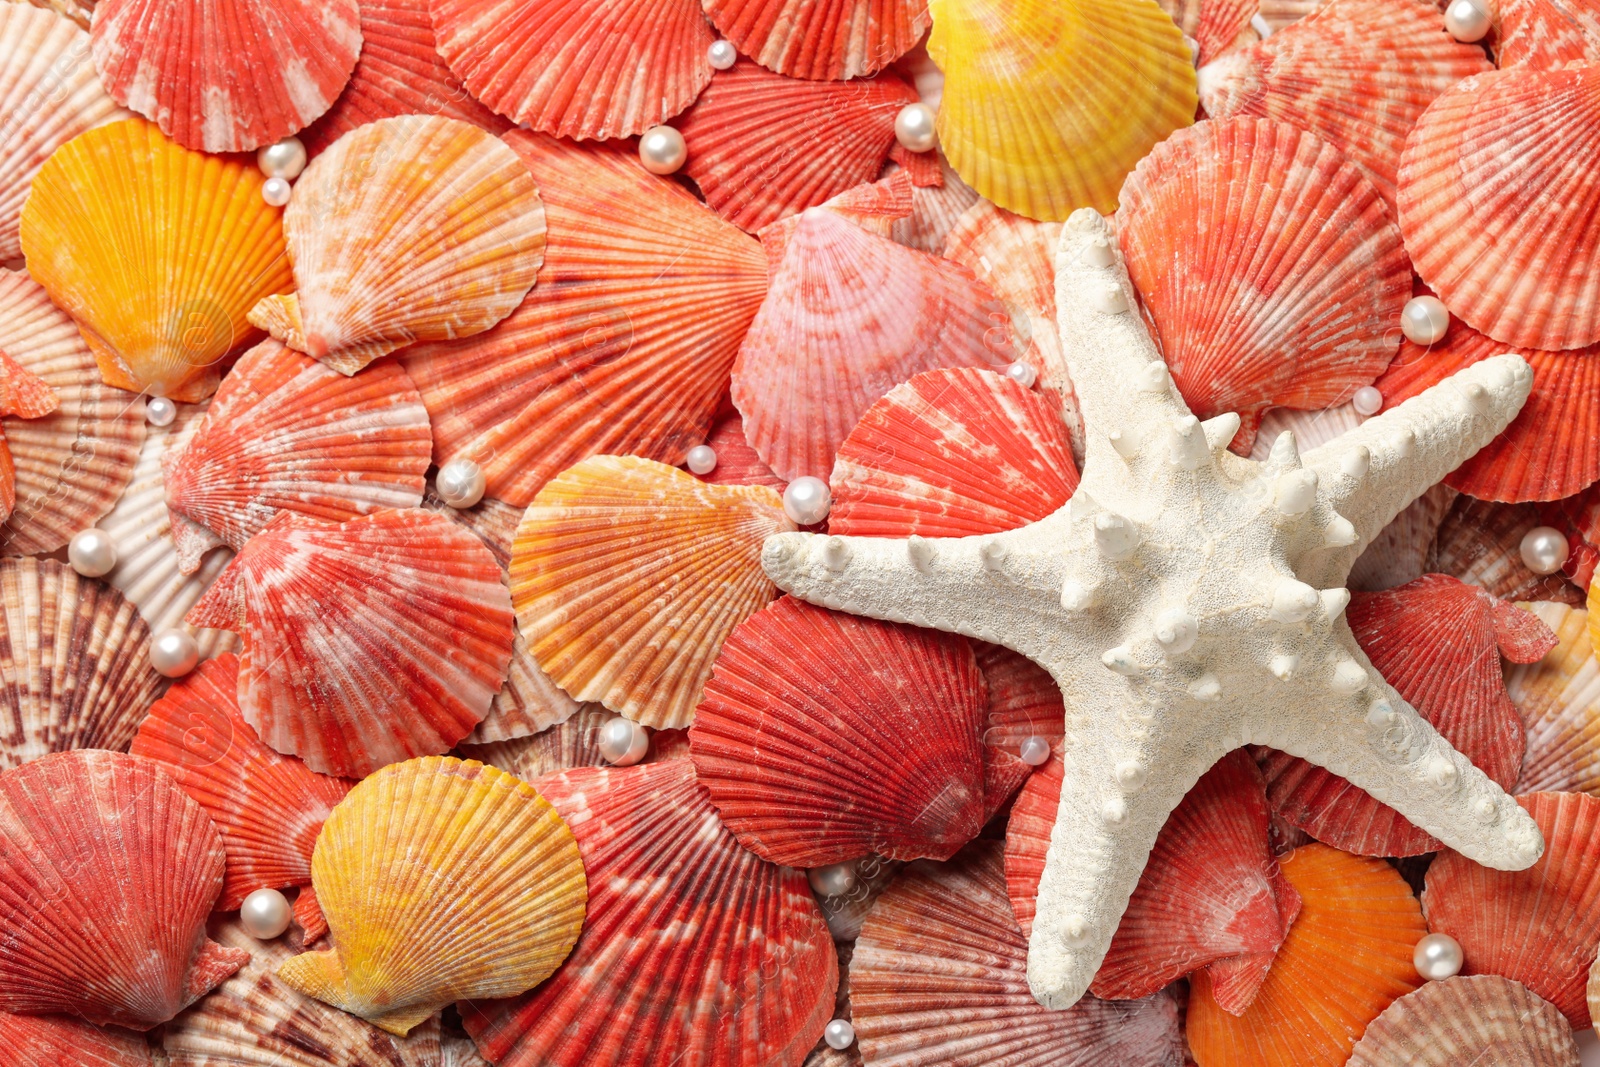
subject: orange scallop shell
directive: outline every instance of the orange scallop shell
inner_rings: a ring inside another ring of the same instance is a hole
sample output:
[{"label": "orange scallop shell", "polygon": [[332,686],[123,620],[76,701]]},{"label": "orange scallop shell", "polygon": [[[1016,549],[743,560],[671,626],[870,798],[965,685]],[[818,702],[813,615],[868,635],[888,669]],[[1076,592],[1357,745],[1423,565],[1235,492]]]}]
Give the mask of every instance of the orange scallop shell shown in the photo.
[{"label": "orange scallop shell", "polygon": [[1258,13],[1258,4],[1252,0],[1159,0],[1163,9],[1172,17],[1187,38],[1195,42],[1197,49],[1196,62],[1202,65],[1235,48],[1253,44],[1258,38],[1250,26],[1252,17]]},{"label": "orange scallop shell", "polygon": [[1600,7],[1588,0],[1497,0],[1493,10],[1497,18],[1496,57],[1500,68],[1526,67],[1539,70],[1556,70],[1572,62],[1600,62]]},{"label": "orange scallop shell", "polygon": [[1600,795],[1600,660],[1596,659],[1588,624],[1588,611],[1548,602],[1528,605],[1528,609],[1555,632],[1558,643],[1541,660],[1509,669],[1506,676],[1507,694],[1520,710],[1526,727],[1527,746],[1515,792],[1564,791]]},{"label": "orange scallop shell", "polygon": [[0,1045],[6,1049],[9,1067],[59,1067],[69,1064],[73,1067],[153,1067],[152,1051],[143,1037],[119,1028],[100,1028],[67,1015],[14,1015],[0,1012]]},{"label": "orange scallop shell", "polygon": [[1455,1067],[1466,1064],[1486,1067],[1580,1067],[1579,1048],[1564,1017],[1553,1006],[1517,982],[1494,975],[1456,976],[1442,981],[1430,982],[1394,1002],[1368,1028],[1346,1067]]},{"label": "orange scallop shell", "polygon": [[869,76],[900,57],[918,43],[930,25],[926,0],[849,0],[845,3],[820,5],[804,0],[702,0],[708,19],[738,50],[772,71],[797,78],[841,81]]},{"label": "orange scallop shell", "polygon": [[[52,386],[0,350],[0,415],[28,419],[40,418],[58,409],[61,402]],[[15,506],[15,460],[0,428],[0,525],[8,520]]]}]

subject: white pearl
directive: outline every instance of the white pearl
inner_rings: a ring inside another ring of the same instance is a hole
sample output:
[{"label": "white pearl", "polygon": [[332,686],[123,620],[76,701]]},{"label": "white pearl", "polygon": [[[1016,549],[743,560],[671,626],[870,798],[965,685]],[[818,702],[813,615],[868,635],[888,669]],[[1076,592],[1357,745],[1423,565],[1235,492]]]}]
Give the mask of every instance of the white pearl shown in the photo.
[{"label": "white pearl", "polygon": [[715,70],[724,71],[734,67],[738,57],[735,47],[729,40],[719,39],[709,46],[707,54],[708,62]]},{"label": "white pearl", "polygon": [[280,207],[285,206],[290,200],[292,189],[288,181],[279,177],[273,177],[267,179],[262,186],[262,196],[264,201],[271,206]]},{"label": "white pearl", "polygon": [[149,655],[152,667],[163,676],[175,678],[186,675],[197,666],[199,658],[199,650],[194,638],[182,629],[167,629],[155,635],[151,643]]},{"label": "white pearl", "polygon": [[279,937],[288,929],[292,916],[292,909],[286,897],[278,890],[269,888],[254,891],[245,898],[240,909],[240,920],[245,932],[257,940],[268,941]]},{"label": "white pearl", "polygon": [[1028,765],[1037,767],[1045,763],[1050,755],[1050,745],[1046,739],[1037,735],[1027,737],[1021,744],[1019,754],[1022,761]]},{"label": "white pearl", "polygon": [[177,411],[175,403],[166,397],[152,397],[147,403],[146,413],[148,422],[152,425],[161,428],[171,425],[176,417]]},{"label": "white pearl", "polygon": [[1405,336],[1414,343],[1425,346],[1435,344],[1445,336],[1450,323],[1450,315],[1444,304],[1437,297],[1424,295],[1410,299],[1402,309],[1402,329]]},{"label": "white pearl", "polygon": [[806,526],[821,523],[827,518],[831,505],[831,495],[828,485],[820,479],[812,476],[802,476],[789,483],[783,494],[783,506],[788,517],[798,525]]},{"label": "white pearl", "polygon": [[639,158],[647,170],[657,175],[669,175],[678,171],[687,160],[687,148],[682,134],[673,127],[659,125],[650,128],[641,136],[639,144]]},{"label": "white pearl", "polygon": [[85,577],[98,578],[110,573],[117,565],[117,552],[115,544],[109,534],[97,528],[88,528],[73,535],[68,547],[68,560],[74,570]]},{"label": "white pearl", "polygon": [[1025,388],[1031,388],[1036,381],[1037,373],[1034,367],[1026,361],[1018,360],[1007,366],[1004,373],[1009,378]]},{"label": "white pearl", "polygon": [[642,725],[624,717],[618,716],[606,722],[600,729],[597,746],[602,757],[614,766],[631,766],[640,762],[649,750],[649,734]]},{"label": "white pearl", "polygon": [[1452,0],[1445,12],[1444,21],[1446,30],[1457,40],[1464,43],[1476,43],[1487,35],[1492,25],[1492,18],[1483,0]]},{"label": "white pearl", "polygon": [[308,160],[307,149],[297,137],[290,136],[273,144],[263,146],[257,150],[258,167],[267,178],[279,178],[291,181],[298,177],[306,167]]},{"label": "white pearl", "polygon": [[1383,404],[1382,392],[1373,386],[1369,385],[1357,389],[1352,398],[1352,405],[1357,414],[1364,416],[1372,416],[1380,410]]},{"label": "white pearl", "polygon": [[849,1021],[842,1019],[834,1019],[827,1024],[824,1034],[824,1041],[832,1050],[841,1051],[848,1049],[855,1040],[855,1032],[853,1026]]},{"label": "white pearl", "polygon": [[854,889],[857,883],[857,873],[853,863],[848,862],[812,868],[808,872],[808,879],[813,890],[818,895],[824,897],[835,897],[843,895]]},{"label": "white pearl", "polygon": [[707,445],[699,445],[689,450],[686,459],[686,464],[691,472],[698,475],[705,475],[711,473],[717,465],[717,455],[714,449]]},{"label": "white pearl", "polygon": [[1569,558],[1570,547],[1567,539],[1560,531],[1548,526],[1532,528],[1523,538],[1520,545],[1521,558],[1528,569],[1539,575],[1553,574],[1562,568]]},{"label": "white pearl", "polygon": [[435,489],[441,499],[451,508],[460,509],[471,508],[481,501],[486,490],[486,478],[480,466],[470,459],[458,458],[450,461],[440,468],[435,480]]},{"label": "white pearl", "polygon": [[1430,933],[1419,940],[1414,950],[1413,960],[1415,968],[1422,978],[1433,981],[1451,978],[1459,973],[1464,963],[1464,954],[1461,945],[1451,936],[1441,933]]},{"label": "white pearl", "polygon": [[895,136],[901,146],[912,152],[925,152],[934,148],[937,142],[936,127],[936,114],[932,108],[921,102],[907,105],[900,110],[895,119]]}]

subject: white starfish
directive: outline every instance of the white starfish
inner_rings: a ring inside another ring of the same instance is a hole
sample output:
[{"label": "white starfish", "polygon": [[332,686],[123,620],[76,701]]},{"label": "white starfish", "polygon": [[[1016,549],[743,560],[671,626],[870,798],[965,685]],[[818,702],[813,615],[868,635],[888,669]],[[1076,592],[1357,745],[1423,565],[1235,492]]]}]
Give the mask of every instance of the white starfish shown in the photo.
[{"label": "white starfish", "polygon": [[1200,424],[1187,410],[1137,312],[1130,282],[1104,218],[1083,209],[1064,226],[1056,260],[1059,327],[1089,436],[1081,484],[1068,504],[1040,522],[993,536],[907,540],[784,534],[767,539],[762,560],[770,577],[787,592],[833,609],[951,631],[1007,646],[1048,668],[1066,696],[1065,780],[1031,935],[1028,980],[1042,1004],[1066,1009],[1084,993],[1098,968],[1162,825],[1199,776],[1228,751],[1252,742],[1293,753],[1353,782],[1456,850],[1492,868],[1523,869],[1543,852],[1542,836],[1519,806],[1426,723],[1370,665],[1344,619],[1346,574],[1365,545],[1408,503],[1495,437],[1518,413],[1530,390],[1532,371],[1515,355],[1488,359],[1301,458],[1289,433],[1281,434],[1264,464],[1241,458],[1225,449],[1240,421],[1230,413]]}]

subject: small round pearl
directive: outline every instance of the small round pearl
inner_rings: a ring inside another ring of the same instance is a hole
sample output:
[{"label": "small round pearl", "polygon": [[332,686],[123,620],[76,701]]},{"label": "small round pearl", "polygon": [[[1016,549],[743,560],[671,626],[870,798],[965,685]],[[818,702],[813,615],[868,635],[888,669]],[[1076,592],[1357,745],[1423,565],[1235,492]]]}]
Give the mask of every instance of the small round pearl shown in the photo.
[{"label": "small round pearl", "polygon": [[920,102],[907,105],[900,110],[895,121],[895,136],[900,145],[910,151],[923,152],[933,149],[937,143],[936,128],[936,115],[933,109],[926,104]]},{"label": "small round pearl", "polygon": [[706,475],[715,469],[717,462],[717,456],[715,450],[707,445],[699,445],[689,450],[686,461],[689,469],[692,473],[699,475]]},{"label": "small round pearl", "polygon": [[262,186],[262,196],[264,201],[271,206],[280,207],[284,206],[289,202],[292,190],[289,181],[279,177],[273,177],[267,179]]},{"label": "small round pearl", "polygon": [[1357,389],[1352,398],[1352,405],[1358,414],[1364,416],[1372,416],[1380,410],[1383,404],[1382,392],[1375,387],[1368,385]]},{"label": "small round pearl", "polygon": [[166,397],[153,397],[147,401],[146,411],[147,421],[152,425],[159,428],[163,428],[172,424],[176,417],[177,411],[175,403]]},{"label": "small round pearl", "polygon": [[281,936],[289,927],[292,915],[292,909],[286,897],[278,889],[259,889],[249,894],[242,903],[240,910],[241,923],[246,933],[257,940],[268,941]]},{"label": "small round pearl", "polygon": [[641,136],[639,144],[639,158],[647,170],[657,175],[669,175],[678,171],[687,160],[687,147],[682,134],[673,127],[659,125],[650,128]]},{"label": "small round pearl", "polygon": [[1454,976],[1460,972],[1464,962],[1462,946],[1453,938],[1443,933],[1430,933],[1418,941],[1413,954],[1414,966],[1421,977],[1427,980],[1443,980]]},{"label": "small round pearl", "polygon": [[1488,33],[1492,25],[1492,19],[1484,0],[1452,0],[1445,12],[1444,21],[1446,30],[1457,40],[1464,43],[1474,43],[1483,39]]},{"label": "small round pearl", "polygon": [[808,878],[813,891],[818,895],[824,897],[836,897],[850,892],[857,885],[857,874],[854,864],[848,862],[808,869]]},{"label": "small round pearl", "polygon": [[598,747],[602,757],[614,766],[631,766],[640,762],[648,752],[649,735],[643,726],[622,716],[617,716],[604,724],[599,731]]},{"label": "small round pearl", "polygon": [[824,1034],[824,1041],[832,1050],[841,1051],[848,1049],[855,1040],[855,1032],[851,1023],[843,1019],[835,1019],[827,1024]]},{"label": "small round pearl", "polygon": [[738,57],[736,49],[730,41],[723,39],[719,39],[709,46],[707,54],[708,61],[715,70],[724,71],[734,67]]},{"label": "small round pearl", "polygon": [[1019,755],[1023,762],[1031,766],[1039,766],[1045,763],[1050,755],[1050,745],[1045,738],[1035,735],[1027,738],[1021,743]]},{"label": "small round pearl", "polygon": [[167,629],[156,634],[151,643],[149,655],[152,667],[163,676],[175,678],[186,675],[197,666],[199,658],[199,650],[194,638],[182,629]]},{"label": "small round pearl", "polygon": [[1567,539],[1560,531],[1548,526],[1532,528],[1523,538],[1520,545],[1521,558],[1528,569],[1539,575],[1553,574],[1562,568],[1569,558],[1570,547]]},{"label": "small round pearl", "polygon": [[827,518],[831,505],[831,493],[826,483],[820,479],[812,476],[802,476],[789,483],[783,494],[783,504],[785,512],[792,521],[802,526],[820,524]]},{"label": "small round pearl", "polygon": [[98,578],[110,573],[117,565],[117,552],[115,544],[109,534],[97,528],[88,528],[73,535],[68,545],[68,560],[73,569],[85,577]]},{"label": "small round pearl", "polygon": [[1005,370],[1005,375],[1023,387],[1030,388],[1034,385],[1038,374],[1035,369],[1029,362],[1018,360],[1008,365]]},{"label": "small round pearl", "polygon": [[460,509],[470,508],[482,501],[486,488],[486,478],[480,466],[470,459],[458,458],[448,462],[440,468],[435,480],[435,489],[441,499],[451,508]]},{"label": "small round pearl", "polygon": [[1450,322],[1449,312],[1441,300],[1433,296],[1420,296],[1410,299],[1404,306],[1402,312],[1402,330],[1406,338],[1419,345],[1429,346],[1438,342],[1446,335]]},{"label": "small round pearl", "polygon": [[298,177],[307,165],[308,157],[304,144],[296,137],[290,136],[278,142],[259,148],[257,152],[258,167],[267,178],[280,178],[291,181]]}]

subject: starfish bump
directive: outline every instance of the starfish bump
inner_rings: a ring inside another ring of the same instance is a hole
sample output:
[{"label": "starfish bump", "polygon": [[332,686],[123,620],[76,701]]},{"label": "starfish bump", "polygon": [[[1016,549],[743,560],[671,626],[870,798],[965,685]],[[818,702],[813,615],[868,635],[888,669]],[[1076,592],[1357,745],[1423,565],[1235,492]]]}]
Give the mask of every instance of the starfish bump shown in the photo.
[{"label": "starfish bump", "polygon": [[1526,869],[1544,850],[1539,829],[1512,799],[1441,737],[1371,666],[1344,619],[1347,572],[1364,547],[1406,505],[1500,433],[1520,410],[1530,391],[1532,372],[1517,355],[1487,359],[1303,457],[1285,432],[1262,463],[1226,451],[1240,420],[1229,414],[1201,423],[1187,409],[1146,330],[1114,237],[1100,214],[1082,209],[1065,224],[1056,256],[1058,323],[1089,436],[1081,485],[1061,510],[1021,529],[980,537],[905,540],[784,534],[766,540],[762,562],[774,582],[796,596],[837,610],[950,631],[1007,646],[1046,667],[1065,693],[1064,783],[1030,941],[1029,980],[1036,998],[1053,1009],[1073,1005],[1091,984],[1166,817],[1200,776],[1228,751],[1253,742],[1292,753],[1348,779],[1463,854],[1495,869]]}]

